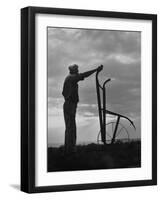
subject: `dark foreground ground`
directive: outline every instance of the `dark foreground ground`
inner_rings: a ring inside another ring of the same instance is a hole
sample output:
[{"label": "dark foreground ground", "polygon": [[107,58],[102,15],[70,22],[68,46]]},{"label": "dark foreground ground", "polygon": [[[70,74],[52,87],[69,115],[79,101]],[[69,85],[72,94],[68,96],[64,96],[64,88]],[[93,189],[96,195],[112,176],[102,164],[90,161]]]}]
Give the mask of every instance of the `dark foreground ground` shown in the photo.
[{"label": "dark foreground ground", "polygon": [[83,145],[77,146],[77,152],[73,154],[69,155],[64,155],[64,147],[54,148],[52,147],[48,148],[48,172],[57,171],[66,171],[81,170],[102,169],[124,168],[130,168],[141,167],[141,142],[139,141],[133,141],[129,142],[120,142],[113,144],[109,144],[105,146],[104,145],[92,144],[81,146]]}]

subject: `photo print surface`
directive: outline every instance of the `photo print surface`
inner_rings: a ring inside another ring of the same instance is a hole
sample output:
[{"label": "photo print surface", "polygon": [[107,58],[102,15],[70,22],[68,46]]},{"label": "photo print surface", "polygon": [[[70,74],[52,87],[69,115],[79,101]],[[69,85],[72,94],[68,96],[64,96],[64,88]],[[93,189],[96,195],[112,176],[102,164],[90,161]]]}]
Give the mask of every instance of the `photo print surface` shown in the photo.
[{"label": "photo print surface", "polygon": [[47,87],[48,106],[47,123],[47,142],[47,166],[48,172],[101,169],[130,168],[141,167],[141,32],[117,30],[79,29],[73,28],[47,27],[47,78],[48,82]]}]

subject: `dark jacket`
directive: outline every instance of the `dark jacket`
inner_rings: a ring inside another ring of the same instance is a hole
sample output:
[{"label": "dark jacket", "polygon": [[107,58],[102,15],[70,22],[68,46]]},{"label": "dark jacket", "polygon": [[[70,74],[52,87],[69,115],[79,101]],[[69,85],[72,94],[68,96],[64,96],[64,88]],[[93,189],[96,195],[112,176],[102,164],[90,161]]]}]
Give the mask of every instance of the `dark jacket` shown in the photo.
[{"label": "dark jacket", "polygon": [[69,101],[74,103],[78,103],[79,102],[78,87],[78,82],[82,80],[84,80],[84,75],[80,73],[81,74],[70,74],[66,77],[64,82],[62,94],[63,94],[65,101]]}]

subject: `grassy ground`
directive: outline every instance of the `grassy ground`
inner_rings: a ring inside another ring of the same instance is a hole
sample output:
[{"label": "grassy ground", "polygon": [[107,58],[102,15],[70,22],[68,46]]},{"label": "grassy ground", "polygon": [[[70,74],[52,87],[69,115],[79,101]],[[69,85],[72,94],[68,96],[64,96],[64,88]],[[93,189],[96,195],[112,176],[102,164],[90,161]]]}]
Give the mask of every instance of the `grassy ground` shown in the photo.
[{"label": "grassy ground", "polygon": [[102,169],[126,168],[142,167],[141,166],[141,142],[139,141],[132,141],[130,142],[120,142],[113,144],[103,145],[93,144],[85,145],[81,146],[81,145],[77,146],[77,152],[70,155],[64,155],[64,147],[54,148],[52,147],[48,148],[48,172],[57,171],[66,171],[81,170]]}]

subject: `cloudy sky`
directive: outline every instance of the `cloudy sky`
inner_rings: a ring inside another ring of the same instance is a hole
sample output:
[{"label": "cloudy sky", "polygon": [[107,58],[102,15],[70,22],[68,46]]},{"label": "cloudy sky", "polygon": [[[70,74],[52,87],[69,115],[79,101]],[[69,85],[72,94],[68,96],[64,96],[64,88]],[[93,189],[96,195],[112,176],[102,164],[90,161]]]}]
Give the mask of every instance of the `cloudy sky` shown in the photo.
[{"label": "cloudy sky", "polygon": [[[96,30],[61,28],[48,27],[47,31],[48,37],[48,144],[64,144],[64,134],[65,128],[63,114],[63,102],[64,102],[62,94],[61,95],[64,80],[68,73],[68,66],[75,63],[79,65],[79,71],[82,72],[93,69],[102,64],[104,65],[104,69],[100,74],[100,81],[102,82],[109,77],[113,79],[107,87],[107,106],[109,110],[117,112],[130,117],[134,122],[137,129],[136,133],[130,132],[130,137],[135,138],[140,137],[141,91],[141,33],[139,32],[116,31],[106,30]],[[96,94],[95,81],[95,75],[93,75],[79,83],[79,94],[80,100],[78,107],[76,121],[77,119],[77,143],[96,142],[97,135],[99,131],[99,126]]]}]

